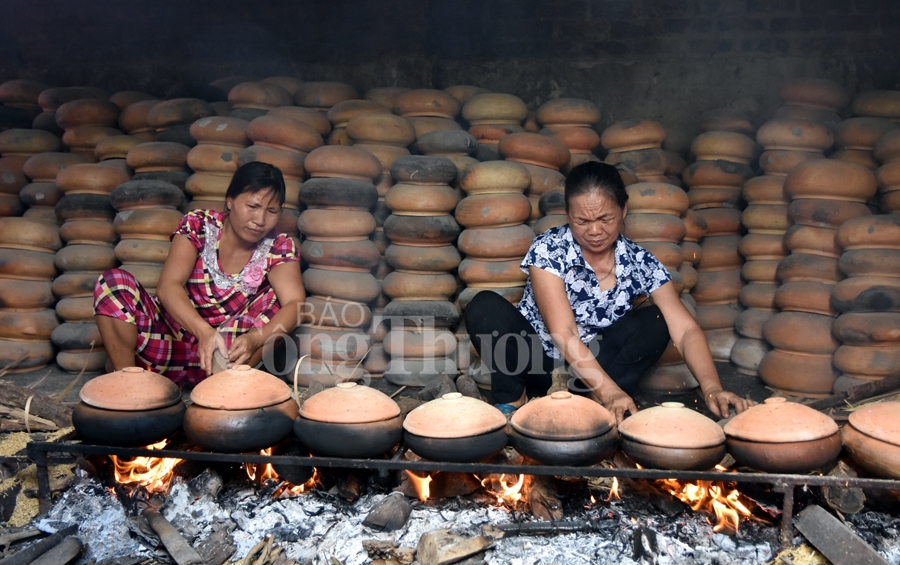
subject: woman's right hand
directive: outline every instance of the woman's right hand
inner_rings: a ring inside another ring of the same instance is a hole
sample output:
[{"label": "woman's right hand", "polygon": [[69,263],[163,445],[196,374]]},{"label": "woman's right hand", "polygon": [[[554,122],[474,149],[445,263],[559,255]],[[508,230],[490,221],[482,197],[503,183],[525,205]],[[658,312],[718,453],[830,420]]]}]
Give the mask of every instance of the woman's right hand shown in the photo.
[{"label": "woman's right hand", "polygon": [[226,343],[224,337],[210,325],[198,338],[199,343],[198,348],[198,354],[200,358],[200,364],[201,368],[207,375],[211,375],[213,371],[213,356],[216,349],[227,359],[228,355]]},{"label": "woman's right hand", "polygon": [[625,411],[633,415],[638,411],[637,407],[631,397],[626,393],[620,389],[601,395],[595,394],[594,397],[599,402],[608,410],[612,413],[615,418],[617,427],[625,418]]}]

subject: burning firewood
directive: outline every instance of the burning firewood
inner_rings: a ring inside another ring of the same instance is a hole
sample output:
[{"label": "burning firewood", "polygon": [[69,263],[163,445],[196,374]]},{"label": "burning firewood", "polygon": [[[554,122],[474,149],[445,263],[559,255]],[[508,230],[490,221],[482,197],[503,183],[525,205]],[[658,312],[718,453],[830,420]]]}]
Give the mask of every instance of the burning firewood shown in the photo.
[{"label": "burning firewood", "polygon": [[552,479],[548,477],[539,476],[533,481],[531,491],[529,492],[528,499],[532,514],[538,519],[551,522],[561,520],[563,516],[562,504],[556,496],[555,488],[552,483]]},{"label": "burning firewood", "polygon": [[[849,487],[845,486],[837,487],[827,487],[822,487],[822,493],[825,500],[831,508],[843,514],[854,514],[859,512],[863,509],[866,499],[863,489],[856,487]],[[857,477],[857,473],[843,461],[839,461],[837,465],[827,474],[830,476],[834,476],[846,478]]]},{"label": "burning firewood", "polygon": [[407,499],[403,494],[395,492],[389,495],[374,505],[362,523],[375,531],[393,531],[402,528],[408,520],[411,513],[411,507]]},{"label": "burning firewood", "polygon": [[483,536],[469,538],[453,534],[450,530],[435,530],[422,535],[417,546],[416,559],[421,565],[447,565],[458,562],[470,556],[475,555],[491,547],[495,541],[491,538]]},{"label": "burning firewood", "polygon": [[143,513],[150,526],[159,537],[163,545],[178,565],[197,565],[203,563],[203,559],[188,543],[176,528],[169,523],[165,518],[153,509],[146,509]]},{"label": "burning firewood", "polygon": [[75,534],[78,529],[78,525],[71,525],[28,547],[23,549],[12,555],[1,560],[2,565],[27,565],[59,544],[68,537]]}]

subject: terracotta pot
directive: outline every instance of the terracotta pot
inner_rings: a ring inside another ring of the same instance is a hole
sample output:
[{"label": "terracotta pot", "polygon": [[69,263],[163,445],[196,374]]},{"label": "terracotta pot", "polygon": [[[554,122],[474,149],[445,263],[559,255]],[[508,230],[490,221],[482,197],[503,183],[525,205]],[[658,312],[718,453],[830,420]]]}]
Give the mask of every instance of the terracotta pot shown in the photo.
[{"label": "terracotta pot", "polygon": [[884,118],[866,117],[853,117],[839,123],[835,128],[835,145],[839,148],[872,151],[880,138],[885,134],[897,128],[897,124]]},{"label": "terracotta pot", "polygon": [[264,82],[244,82],[234,86],[228,92],[228,100],[234,108],[247,108],[267,109],[293,104],[293,95],[280,85]]},{"label": "terracotta pot", "polygon": [[55,257],[53,253],[15,249],[0,248],[0,274],[5,278],[24,280],[53,280],[56,276],[57,272],[54,262]]},{"label": "terracotta pot", "polygon": [[828,126],[817,122],[793,119],[775,119],[763,124],[757,132],[757,142],[768,150],[782,149],[812,152],[823,152],[831,147],[834,141],[833,134]]},{"label": "terracotta pot", "polygon": [[879,168],[880,164],[874,157],[870,150],[862,150],[843,149],[833,152],[829,159],[831,159],[861,166],[873,172]]},{"label": "terracotta pot", "polygon": [[635,121],[631,120],[616,123],[604,130],[601,136],[601,143],[608,151],[619,152],[650,148],[657,148],[661,146],[666,137],[666,133],[662,125],[657,122],[650,120]]},{"label": "terracotta pot", "polygon": [[836,244],[845,250],[864,249],[895,249],[900,248],[900,219],[893,215],[874,215],[855,218],[846,221],[838,228],[836,236]]},{"label": "terracotta pot", "polygon": [[566,165],[571,157],[569,149],[560,141],[537,134],[523,132],[511,134],[501,139],[498,145],[498,149],[505,159],[517,162],[545,167],[556,170]]},{"label": "terracotta pot", "polygon": [[23,105],[33,106],[38,104],[38,98],[41,92],[49,88],[46,84],[36,81],[24,79],[17,79],[4,82],[0,86],[0,102],[15,107],[19,107]]},{"label": "terracotta pot", "polygon": [[772,348],[765,341],[741,337],[732,345],[730,360],[735,366],[739,373],[754,376],[759,376],[759,366],[765,356]]},{"label": "terracotta pot", "polygon": [[834,308],[840,312],[871,312],[900,311],[900,278],[877,276],[858,276],[845,279],[835,286],[832,293],[831,302]]},{"label": "terracotta pot", "polygon": [[730,327],[725,328],[704,329],[704,333],[711,353],[714,360],[726,363],[730,361],[731,351],[735,342],[739,339],[739,335]]},{"label": "terracotta pot", "polygon": [[202,448],[211,451],[231,453],[244,452],[253,452],[273,446],[290,435],[299,411],[296,402],[290,398],[280,403],[260,408],[227,410],[207,408],[193,403],[185,413],[183,425],[186,437]]},{"label": "terracotta pot", "polygon": [[423,359],[394,357],[390,361],[384,372],[385,379],[393,385],[400,386],[425,387],[434,384],[438,381],[447,377],[455,377],[458,373],[458,368],[453,359],[440,357]]},{"label": "terracotta pot", "polygon": [[86,158],[78,154],[49,152],[35,155],[27,159],[23,166],[23,173],[34,182],[54,182],[57,175],[61,170],[73,164],[84,163],[89,162]]},{"label": "terracotta pot", "polygon": [[[754,260],[745,262],[741,269],[741,275],[747,282],[770,283],[774,284],[778,282],[776,273],[779,262],[778,260]],[[774,296],[771,298],[774,300]]]},{"label": "terracotta pot", "polygon": [[520,259],[526,254],[534,237],[534,232],[526,224],[501,228],[491,228],[469,229],[462,232],[457,243],[459,250],[466,254],[467,258],[496,261]]},{"label": "terracotta pot", "polygon": [[0,339],[0,362],[7,367],[15,367],[9,370],[10,373],[25,372],[45,367],[54,360],[55,350],[50,341],[36,341],[4,340]]},{"label": "terracotta pot", "polygon": [[796,280],[798,281],[786,281],[777,289],[775,297],[776,306],[782,310],[808,312],[833,316],[835,311],[831,304],[831,294],[836,285],[817,281]]},{"label": "terracotta pot", "polygon": [[336,242],[307,239],[300,246],[301,257],[310,265],[330,267],[364,272],[368,272],[377,265],[380,256],[374,242],[368,239]]},{"label": "terracotta pot", "polygon": [[376,298],[379,293],[379,284],[370,272],[356,272],[332,270],[310,267],[303,274],[304,286],[310,294],[321,296],[329,296],[341,299],[366,303]]},{"label": "terracotta pot", "polygon": [[398,95],[394,102],[393,112],[404,117],[438,117],[454,120],[460,113],[460,104],[453,96],[441,90],[431,89],[415,89]]},{"label": "terracotta pot", "polygon": [[849,313],[843,314],[836,319],[832,326],[832,332],[835,338],[839,340],[845,345],[891,344],[900,342],[900,313],[892,312],[869,312],[867,313]]},{"label": "terracotta pot", "polygon": [[525,435],[513,428],[509,428],[509,443],[518,452],[543,465],[578,466],[588,466],[596,464],[611,456],[618,446],[619,436],[615,428],[609,429],[606,433],[580,440],[558,440],[537,438]]},{"label": "terracotta pot", "polygon": [[213,116],[198,120],[191,125],[190,132],[192,137],[200,144],[212,144],[242,148],[252,143],[247,137],[246,130],[249,122],[241,119],[221,116]]},{"label": "terracotta pot", "polygon": [[558,98],[546,102],[539,107],[536,114],[537,121],[544,126],[576,126],[589,127],[599,122],[601,115],[599,107],[591,101],[572,98]]},{"label": "terracotta pot", "polygon": [[187,165],[192,169],[196,171],[227,173],[234,173],[238,167],[238,155],[239,151],[233,146],[222,146],[210,144],[201,144],[192,148],[189,152],[187,158]]},{"label": "terracotta pot", "polygon": [[743,237],[738,246],[738,252],[748,260],[779,260],[785,257],[789,252],[784,243],[784,234],[769,234],[751,233]]},{"label": "terracotta pot", "polygon": [[[340,207],[354,210],[368,211],[377,202],[378,196],[375,186],[369,181],[347,178],[319,177],[303,182],[299,192],[300,201],[310,207]],[[335,148],[347,149],[347,147],[329,146]],[[304,164],[309,164],[309,156]]]},{"label": "terracotta pot", "polygon": [[403,423],[405,442],[418,454],[429,459],[448,461],[479,461],[492,455],[504,447],[506,443],[506,419],[500,411],[486,403],[463,396],[459,393],[451,393],[416,408],[407,415]]},{"label": "terracotta pot", "polygon": [[191,124],[195,121],[202,118],[215,115],[215,110],[205,101],[193,98],[177,98],[157,102],[150,110],[147,115],[147,124],[158,129],[183,124]]},{"label": "terracotta pot", "polygon": [[728,270],[738,268],[744,263],[743,259],[738,251],[738,247],[742,238],[738,235],[718,235],[705,237],[700,244],[701,250],[701,259],[697,264],[697,268],[700,272],[722,270]]},{"label": "terracotta pot", "polygon": [[[392,108],[396,97],[412,89],[405,87],[379,87],[370,89],[365,93],[364,98],[378,103],[388,109]],[[450,92],[449,88],[444,90]]]},{"label": "terracotta pot", "polygon": [[60,141],[58,137],[46,131],[30,129],[11,128],[0,133],[0,153],[4,156],[24,156],[26,161],[28,157],[41,153],[60,151]]},{"label": "terracotta pot", "polygon": [[459,320],[459,311],[453,304],[447,301],[418,300],[410,301],[393,301],[386,305],[383,313],[385,317],[391,318],[392,327],[404,326],[419,327],[426,319],[436,327],[441,328],[455,327]]},{"label": "terracotta pot", "polygon": [[706,112],[701,116],[700,127],[701,131],[730,131],[747,135],[754,136],[756,131],[756,127],[749,112],[736,108],[727,107],[711,110]]},{"label": "terracotta pot", "polygon": [[726,441],[727,451],[740,463],[749,467],[771,473],[805,474],[818,469],[829,469],[836,461],[842,447],[838,433],[828,437],[809,441],[785,443],[746,441],[730,437]]},{"label": "terracotta pot", "polygon": [[696,136],[691,144],[690,149],[698,161],[714,161],[721,160],[736,163],[749,164],[759,153],[759,149],[754,139],[740,133],[724,131],[709,131]]},{"label": "terracotta pot", "polygon": [[900,257],[900,249],[855,249],[844,251],[839,260],[839,268],[847,277],[866,276],[890,276],[895,277],[900,276],[900,265],[898,261]]},{"label": "terracotta pot", "polygon": [[786,178],[784,186],[785,194],[793,199],[804,198],[829,199],[854,202],[864,202],[875,195],[877,187],[875,178],[871,171],[862,166],[830,159],[802,163],[793,168]]},{"label": "terracotta pot", "polygon": [[900,360],[900,346],[886,343],[869,346],[840,345],[835,352],[833,361],[835,366],[846,374],[853,375],[864,375],[874,377],[887,377],[895,374],[897,365]]},{"label": "terracotta pot", "polygon": [[319,134],[323,139],[328,135],[332,128],[331,122],[325,117],[324,113],[314,109],[294,106],[281,106],[268,111],[267,115],[271,117],[280,118],[288,118],[300,122],[309,126]]},{"label": "terracotta pot", "polygon": [[137,172],[142,172],[166,170],[179,170],[186,167],[186,159],[190,148],[179,143],[161,142],[151,142],[138,145],[129,150],[126,160],[128,165]]},{"label": "terracotta pot", "polygon": [[705,219],[698,213],[692,210],[687,210],[683,216],[683,220],[685,224],[686,232],[684,237],[684,241],[697,242],[704,237],[708,230],[708,225]]},{"label": "terracotta pot", "polygon": [[99,273],[83,273],[78,272],[63,274],[53,279],[52,288],[53,293],[60,297],[79,297],[92,296],[95,285],[99,277]]},{"label": "terracotta pot", "polygon": [[[418,149],[422,154],[429,155],[460,156],[467,156],[473,153],[477,147],[477,140],[470,134],[461,130],[438,130],[427,133],[415,141]],[[475,159],[472,164],[479,163]]]},{"label": "terracotta pot", "polygon": [[501,93],[481,93],[469,99],[462,108],[462,116],[470,125],[497,124],[511,124],[520,125],[527,117],[528,109],[524,101],[514,95]]},{"label": "terracotta pot", "polygon": [[323,146],[312,150],[306,158],[304,165],[306,169],[312,177],[334,177],[352,179],[364,181],[372,181],[380,176],[382,172],[381,163],[371,154],[358,148],[341,146]]},{"label": "terracotta pot", "polygon": [[804,162],[825,159],[824,155],[820,152],[785,149],[771,149],[763,152],[759,157],[760,166],[768,176],[785,176],[796,166]]},{"label": "terracotta pot", "polygon": [[747,228],[748,232],[756,234],[783,234],[792,224],[787,205],[781,204],[777,205],[750,205],[742,212],[742,224]]},{"label": "terracotta pot", "polygon": [[347,123],[347,134],[354,143],[377,144],[382,144],[400,147],[407,147],[416,141],[415,130],[411,123],[405,118],[387,113],[368,113],[351,117]]},{"label": "terracotta pot", "polygon": [[851,106],[851,112],[856,115],[887,118],[893,120],[900,118],[900,95],[896,91],[888,90],[869,90],[857,94],[853,100]]},{"label": "terracotta pot", "polygon": [[700,303],[712,303],[737,302],[740,291],[744,284],[741,278],[740,269],[729,270],[713,271],[708,272],[700,271],[697,284],[691,291],[692,296]]},{"label": "terracotta pot", "polygon": [[[392,215],[384,221],[384,232],[392,243],[404,245],[423,245],[444,246],[454,243],[461,231],[459,225],[452,216],[402,216]],[[515,229],[513,228],[500,228],[504,229]]]},{"label": "terracotta pot", "polygon": [[417,116],[407,118],[415,129],[417,138],[421,137],[430,132],[438,130],[459,130],[463,129],[456,120],[438,117]]},{"label": "terracotta pot", "polygon": [[[176,229],[183,215],[180,211],[166,208],[127,209],[117,215],[112,225],[119,236],[123,238],[152,239],[168,242],[171,235]],[[81,222],[66,222],[72,224]]]},{"label": "terracotta pot", "polygon": [[[60,228],[59,232],[62,239],[69,245],[81,244],[90,245],[114,245],[119,239],[113,222],[102,220],[76,220],[72,221],[66,221]],[[172,229],[168,232],[171,236]]]},{"label": "terracotta pot", "polygon": [[725,435],[717,423],[692,410],[686,409],[683,404],[675,402],[667,402],[659,406],[643,410],[624,420],[618,429],[623,437],[623,450],[633,459],[646,467],[676,469],[708,469],[720,462],[725,453],[724,448]]},{"label": "terracotta pot", "polygon": [[114,250],[110,247],[95,245],[68,245],[57,252],[54,263],[62,271],[91,271],[99,273],[115,267],[117,263]]},{"label": "terracotta pot", "polygon": [[120,108],[108,100],[90,99],[82,99],[63,103],[56,110],[57,125],[66,130],[81,126],[97,126],[116,127]]},{"label": "terracotta pot", "polygon": [[311,324],[318,326],[353,328],[362,328],[367,326],[372,318],[372,313],[368,306],[359,302],[314,296],[308,296],[302,308],[303,314]]},{"label": "terracotta pot", "polygon": [[531,175],[526,167],[521,164],[507,161],[492,161],[480,163],[468,168],[459,175],[459,186],[470,195],[489,193],[521,193],[528,189],[532,180]]},{"label": "terracotta pot", "polygon": [[391,166],[390,173],[395,182],[399,183],[420,184],[448,184],[456,180],[458,171],[454,163],[445,157],[437,156],[412,155],[398,158]]},{"label": "terracotta pot", "polygon": [[589,160],[600,161],[592,153],[595,148],[600,145],[600,138],[598,133],[592,129],[585,127],[556,127],[552,128],[545,128],[538,133],[545,135],[559,141],[568,148],[572,156],[567,167],[571,168]]},{"label": "terracotta pot", "polygon": [[858,464],[876,476],[893,479],[900,478],[900,448],[897,444],[896,421],[897,402],[884,402],[865,406],[852,412],[849,423],[842,428],[841,435],[844,445]]},{"label": "terracotta pot", "polygon": [[0,279],[0,308],[35,308],[52,307],[57,300],[51,290],[51,285],[49,281],[32,281],[27,284],[23,284],[15,279],[4,277]]},{"label": "terracotta pot", "polygon": [[356,239],[367,236],[375,230],[376,225],[374,217],[367,211],[360,211],[337,209],[307,209],[301,213],[297,223],[299,231],[305,235],[321,239],[325,238],[336,241],[343,239]]},{"label": "terracotta pot", "polygon": [[167,258],[170,248],[170,242],[136,239],[123,239],[115,246],[115,254],[117,259],[123,263],[137,263],[141,264],[150,263],[163,264]]},{"label": "terracotta pot", "polygon": [[660,182],[667,183],[668,179],[663,176],[668,166],[668,158],[666,152],[657,148],[652,148],[623,152],[612,152],[607,155],[605,162],[618,167],[625,167],[637,175],[638,180]]},{"label": "terracotta pot", "polygon": [[388,264],[397,270],[438,273],[451,271],[459,265],[461,258],[459,253],[455,246],[427,247],[393,244],[387,248],[384,254]]},{"label": "terracotta pot", "polygon": [[676,244],[667,242],[647,241],[639,241],[640,246],[648,251],[662,263],[665,267],[671,271],[677,270],[683,261],[683,252],[680,246]]},{"label": "terracotta pot", "polygon": [[[475,96],[481,94],[491,92],[487,89],[482,87],[471,85],[451,85],[443,90],[454,97],[462,105]],[[404,89],[405,91],[410,89]]]},{"label": "terracotta pot", "polygon": [[63,103],[84,98],[107,98],[98,92],[88,87],[54,87],[43,90],[38,97],[38,104],[45,110],[55,110]]},{"label": "terracotta pot", "polygon": [[828,228],[824,228],[801,225],[791,226],[784,235],[784,245],[794,253],[813,255],[819,255],[824,257],[839,258],[841,254],[841,250],[836,243],[835,230]]},{"label": "terracotta pot", "polygon": [[784,188],[785,176],[767,174],[747,179],[743,186],[743,196],[748,204],[770,204],[774,205],[781,204],[790,204],[790,199],[784,193]]},{"label": "terracotta pot", "polygon": [[394,271],[386,276],[383,281],[382,288],[385,294],[395,300],[448,300],[457,291],[457,280],[452,274],[425,274]]},{"label": "terracotta pot", "polygon": [[43,252],[56,252],[63,246],[59,236],[59,228],[53,225],[17,217],[5,217],[0,219],[0,247],[11,249],[22,249]]},{"label": "terracotta pot", "polygon": [[634,213],[657,214],[670,214],[680,218],[689,207],[688,194],[681,189],[669,184],[640,182],[627,187],[629,211]]},{"label": "terracotta pot", "polygon": [[839,374],[832,365],[832,354],[818,355],[774,349],[765,356],[759,368],[760,376],[765,383],[779,390],[789,391],[793,394],[800,396],[822,397],[830,395],[835,381]]},{"label": "terracotta pot", "polygon": [[778,95],[784,103],[836,111],[845,108],[850,102],[851,95],[843,85],[826,79],[812,78],[800,78],[793,80],[779,89]]},{"label": "terracotta pot", "polygon": [[459,201],[456,191],[446,184],[410,184],[399,182],[391,187],[385,197],[385,202],[394,214],[406,216],[437,216],[449,214],[455,209]]},{"label": "terracotta pot", "polygon": [[741,229],[741,211],[735,208],[721,207],[723,208],[708,208],[694,211],[706,224],[707,230],[703,237],[722,235],[728,235],[740,233]]},{"label": "terracotta pot", "polygon": [[834,258],[800,253],[794,253],[784,258],[779,264],[776,277],[783,282],[804,281],[822,282],[829,284],[835,284],[843,278],[838,266],[838,260]]},{"label": "terracotta pot", "polygon": [[129,150],[134,146],[148,142],[138,137],[129,135],[117,135],[105,138],[96,145],[94,149],[94,155],[98,161],[107,161],[111,159],[125,159]]},{"label": "terracotta pot", "polygon": [[764,327],[764,338],[775,347],[783,350],[824,355],[834,353],[840,344],[832,337],[832,317],[817,314],[801,312],[780,312],[771,318]]},{"label": "terracotta pot", "polygon": [[147,117],[150,111],[155,105],[159,103],[159,100],[144,100],[129,105],[121,110],[118,120],[118,127],[131,135],[139,136],[149,141],[155,140],[156,132],[155,128],[148,124]]},{"label": "terracotta pot", "polygon": [[739,296],[739,300],[742,305],[748,308],[771,310],[776,308],[775,296],[779,287],[777,283],[768,283],[752,282],[741,289]]},{"label": "terracotta pot", "polygon": [[67,194],[76,194],[80,193],[109,195],[116,187],[130,179],[118,170],[100,166],[95,164],[88,163],[86,164],[75,164],[65,168],[57,175],[56,184],[60,191]]},{"label": "terracotta pot", "polygon": [[454,215],[458,222],[466,228],[497,227],[504,227],[518,225],[524,223],[531,215],[531,204],[525,196],[512,193],[504,194],[482,194],[469,196],[460,201],[455,210]]},{"label": "terracotta pot", "polygon": [[332,82],[320,81],[318,82],[305,82],[298,87],[294,94],[294,101],[297,106],[301,106],[314,108],[325,111],[336,104],[345,100],[358,99],[359,95],[355,89],[349,85],[338,82]]},{"label": "terracotta pot", "polygon": [[[254,119],[246,127],[247,138],[255,144],[271,147],[277,149],[299,152],[309,153],[323,146],[324,142],[318,132],[314,130],[312,126],[292,119],[278,116],[265,115]],[[325,174],[313,176],[330,176]]]},{"label": "terracotta pot", "polygon": [[457,340],[452,332],[440,329],[407,330],[391,330],[384,338],[383,346],[386,352],[393,357],[398,357],[416,359],[424,359],[449,356],[457,347]]}]

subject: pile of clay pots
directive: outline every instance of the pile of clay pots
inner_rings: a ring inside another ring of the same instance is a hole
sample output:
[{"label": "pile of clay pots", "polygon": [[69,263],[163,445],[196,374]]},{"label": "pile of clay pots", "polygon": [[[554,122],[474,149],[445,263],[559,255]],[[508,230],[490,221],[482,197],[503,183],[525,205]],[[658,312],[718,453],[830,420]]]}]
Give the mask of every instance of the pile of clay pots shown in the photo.
[{"label": "pile of clay pots", "polygon": [[0,133],[0,217],[22,215],[24,209],[23,202],[20,198],[21,191],[29,182],[24,170],[26,162],[32,157],[43,153],[60,151],[60,140],[54,135],[45,131],[29,129],[10,129]]},{"label": "pile of clay pots", "polygon": [[197,143],[186,153],[186,164],[193,173],[186,182],[186,188],[192,200],[190,209],[210,209],[225,211],[225,194],[233,176],[239,165],[239,154],[250,143],[246,134],[248,122],[238,118],[215,116],[200,118],[190,126],[190,135]]}]

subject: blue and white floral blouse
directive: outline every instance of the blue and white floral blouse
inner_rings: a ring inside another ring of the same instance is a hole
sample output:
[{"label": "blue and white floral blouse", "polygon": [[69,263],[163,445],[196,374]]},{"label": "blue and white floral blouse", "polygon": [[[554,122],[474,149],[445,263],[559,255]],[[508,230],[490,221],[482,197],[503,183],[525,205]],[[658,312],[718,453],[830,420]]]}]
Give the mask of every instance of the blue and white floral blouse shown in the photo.
[{"label": "blue and white floral blouse", "polygon": [[[563,279],[568,297],[574,313],[579,334],[584,344],[589,344],[601,330],[609,326],[631,310],[632,301],[642,295],[649,295],[671,279],[666,269],[651,253],[620,234],[615,245],[616,265],[615,269],[616,285],[607,291],[601,290],[597,275],[584,258],[580,246],[573,238],[568,224],[550,229],[535,238],[528,253],[521,263],[521,269],[527,273],[530,266],[535,266]],[[553,359],[559,359],[561,354],[554,344],[537,307],[530,278],[517,308],[531,324],[542,341],[545,352]]]}]

